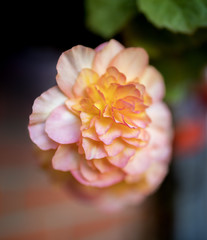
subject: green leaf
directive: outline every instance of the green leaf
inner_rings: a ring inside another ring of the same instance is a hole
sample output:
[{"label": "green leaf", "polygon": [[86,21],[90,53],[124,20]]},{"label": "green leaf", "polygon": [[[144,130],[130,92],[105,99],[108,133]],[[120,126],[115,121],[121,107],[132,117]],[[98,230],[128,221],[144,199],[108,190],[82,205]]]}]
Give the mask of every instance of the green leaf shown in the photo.
[{"label": "green leaf", "polygon": [[195,31],[199,27],[207,27],[207,0],[137,0],[137,5],[139,10],[157,27],[162,28],[166,28],[174,32],[178,32],[182,33],[189,34]]},{"label": "green leaf", "polygon": [[85,0],[86,18],[86,23],[89,29],[99,35],[105,38],[110,38],[119,32],[127,23],[134,15],[137,12],[135,0]]}]

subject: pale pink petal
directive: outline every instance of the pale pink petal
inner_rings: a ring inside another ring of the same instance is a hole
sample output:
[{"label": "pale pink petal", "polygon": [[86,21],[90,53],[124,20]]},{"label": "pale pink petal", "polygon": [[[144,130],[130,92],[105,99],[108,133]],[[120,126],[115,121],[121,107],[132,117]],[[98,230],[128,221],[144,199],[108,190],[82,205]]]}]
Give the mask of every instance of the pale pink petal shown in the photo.
[{"label": "pale pink petal", "polygon": [[99,172],[97,170],[93,170],[90,166],[89,167],[84,159],[83,161],[81,161],[80,167],[80,171],[82,175],[86,180],[90,182],[95,181],[97,180]]},{"label": "pale pink petal", "polygon": [[162,129],[153,127],[154,126],[152,126],[148,127],[148,130],[147,130],[150,136],[149,144],[149,148],[151,146],[164,145],[168,145],[171,140],[171,131],[163,131]]},{"label": "pale pink petal", "polygon": [[49,138],[45,131],[45,123],[37,123],[39,124],[30,125],[28,128],[30,136],[30,137],[35,144],[41,149],[43,150],[56,149],[58,145],[58,144]]},{"label": "pale pink petal", "polygon": [[96,52],[101,51],[107,44],[108,46],[108,42],[105,42],[99,45],[94,49]]},{"label": "pale pink petal", "polygon": [[95,55],[95,51],[93,49],[78,45],[67,51],[62,54],[59,59],[57,65],[57,71],[58,73],[56,78],[58,85],[63,92],[69,97],[73,96],[72,92],[72,88],[79,74],[83,68],[90,68],[92,67],[92,63]]},{"label": "pale pink petal", "polygon": [[107,158],[102,158],[104,159],[94,159],[93,162],[95,167],[102,173],[108,172],[112,170],[114,167],[114,166],[109,163]]},{"label": "pale pink petal", "polygon": [[141,48],[126,48],[117,54],[112,60],[109,65],[109,66],[113,66],[115,67],[122,73],[127,77],[127,82],[129,82],[138,77],[140,77],[148,63],[148,56],[145,50]]},{"label": "pale pink petal", "polygon": [[83,138],[82,141],[82,146],[84,150],[86,157],[87,160],[96,159],[98,159],[103,158],[107,156],[107,154],[105,150],[103,145],[100,143],[96,141],[94,141],[88,138]]},{"label": "pale pink petal", "polygon": [[89,186],[97,187],[102,188],[110,186],[122,181],[123,180],[125,175],[121,172],[122,171],[117,170],[110,172],[102,174],[100,174],[97,180],[93,181],[90,182],[85,179],[82,175],[79,170],[72,170],[71,172],[74,177],[78,181],[84,185]]},{"label": "pale pink petal", "polygon": [[133,148],[126,147],[124,150],[117,155],[112,157],[108,157],[109,162],[113,165],[121,168],[125,167],[128,162],[133,155],[135,154],[136,150]]},{"label": "pale pink petal", "polygon": [[151,126],[159,128],[165,130],[170,129],[172,124],[172,117],[170,112],[169,109],[165,103],[161,102],[157,102],[153,104],[146,110],[148,115],[151,119]]},{"label": "pale pink petal", "polygon": [[163,131],[162,129],[151,127],[150,128],[149,126],[148,131],[150,135],[150,139],[146,149],[148,152],[149,158],[153,160],[153,161],[164,162],[169,162],[170,158],[171,158],[172,148],[172,143],[171,145],[172,138],[171,131]]},{"label": "pale pink petal", "polygon": [[165,145],[160,145],[151,149],[151,151],[149,148],[150,154],[150,158],[156,160],[154,161],[163,162],[169,162],[171,158],[172,151],[172,147],[171,147],[170,143]]},{"label": "pale pink petal", "polygon": [[59,145],[58,149],[56,150],[55,154],[52,159],[52,164],[54,169],[63,171],[67,171],[74,170],[78,169],[80,162],[81,155],[79,154],[75,146],[73,145]]},{"label": "pale pink petal", "polygon": [[139,80],[139,82],[145,86],[146,88],[147,93],[150,95],[154,103],[155,102],[160,100],[164,97],[165,93],[165,87],[163,78],[161,74],[152,66],[148,66],[143,73]]},{"label": "pale pink petal", "polygon": [[79,118],[78,118],[72,113],[67,109],[65,105],[61,105],[54,110],[53,111],[48,118],[46,122],[46,125],[45,129],[49,137],[55,141],[62,144],[67,144],[74,143],[78,141],[80,137],[80,128],[81,124]]},{"label": "pale pink petal", "polygon": [[94,70],[100,75],[104,74],[110,62],[120,51],[124,49],[124,48],[120,43],[115,40],[112,39],[106,44],[97,52],[96,52],[93,63],[93,70]]},{"label": "pale pink petal", "polygon": [[63,104],[66,99],[66,96],[60,91],[58,87],[57,88],[56,86],[51,88],[42,94],[34,101],[32,114],[30,115],[29,124],[29,128],[28,126],[30,136],[32,140],[37,146],[43,150],[54,149],[57,147],[57,143],[56,143],[48,137],[48,136],[45,131],[45,122],[49,115],[54,109],[62,104]]},{"label": "pale pink petal", "polygon": [[34,102],[32,110],[32,114],[30,116],[30,125],[39,123],[44,122],[52,111],[57,107],[64,103],[67,98],[66,97],[59,89],[56,85],[55,87],[53,87],[48,90],[40,95]]},{"label": "pale pink petal", "polygon": [[158,186],[159,186],[161,182],[162,182],[168,171],[168,167],[166,165],[162,164],[155,163],[151,165],[149,169],[146,173],[146,178],[152,189],[153,190]]}]

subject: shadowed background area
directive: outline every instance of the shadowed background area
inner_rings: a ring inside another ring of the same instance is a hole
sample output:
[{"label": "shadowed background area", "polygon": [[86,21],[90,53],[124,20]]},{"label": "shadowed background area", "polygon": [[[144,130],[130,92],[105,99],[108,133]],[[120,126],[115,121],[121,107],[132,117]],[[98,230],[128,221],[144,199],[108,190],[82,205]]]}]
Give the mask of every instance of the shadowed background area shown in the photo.
[{"label": "shadowed background area", "polygon": [[[206,116],[206,91],[204,87],[197,86],[180,102],[171,106],[173,111],[176,125],[175,140],[175,150],[173,162],[170,169],[170,173],[156,194],[150,197],[140,206],[124,210],[118,213],[105,213],[97,210],[90,204],[78,201],[52,181],[38,165],[32,144],[27,131],[28,118],[31,111],[34,99],[50,87],[55,85],[56,67],[57,60],[62,52],[76,45],[81,44],[93,48],[106,40],[89,31],[85,26],[84,20],[85,16],[84,5],[82,1],[77,1],[71,5],[57,5],[57,3],[48,5],[29,5],[5,6],[6,16],[2,21],[1,67],[0,112],[0,239],[8,240],[41,239],[47,240],[58,239],[64,240],[69,239],[91,240],[96,239],[127,240],[154,240],[171,239],[180,240],[207,239],[207,186],[206,139],[206,124],[203,120]],[[116,39],[122,42],[122,35],[115,35]],[[204,83],[207,79],[207,75],[203,74]]]}]

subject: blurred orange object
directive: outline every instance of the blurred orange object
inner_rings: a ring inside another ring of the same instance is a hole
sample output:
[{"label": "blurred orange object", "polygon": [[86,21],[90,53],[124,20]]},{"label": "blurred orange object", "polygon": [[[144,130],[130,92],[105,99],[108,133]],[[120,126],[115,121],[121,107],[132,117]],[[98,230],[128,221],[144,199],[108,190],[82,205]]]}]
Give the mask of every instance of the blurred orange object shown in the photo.
[{"label": "blurred orange object", "polygon": [[201,119],[188,119],[187,117],[181,120],[180,120],[175,129],[175,133],[174,144],[175,153],[182,154],[191,154],[197,151],[203,146],[205,139],[205,130],[204,132],[205,126],[204,121]]}]

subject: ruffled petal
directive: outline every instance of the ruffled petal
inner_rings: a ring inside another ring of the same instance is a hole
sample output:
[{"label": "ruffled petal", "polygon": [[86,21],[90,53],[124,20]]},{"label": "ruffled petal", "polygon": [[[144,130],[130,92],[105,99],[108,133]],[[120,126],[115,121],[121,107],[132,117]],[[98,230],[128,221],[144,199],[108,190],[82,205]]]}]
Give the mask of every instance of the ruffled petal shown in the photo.
[{"label": "ruffled petal", "polygon": [[45,129],[49,137],[55,141],[61,144],[67,144],[74,143],[78,141],[80,137],[80,130],[81,124],[79,119],[67,109],[65,105],[61,105],[54,110],[53,111],[48,118],[46,122],[46,125]]},{"label": "ruffled petal", "polygon": [[94,70],[100,75],[104,74],[110,62],[120,51],[124,49],[124,48],[120,43],[115,40],[111,39],[113,40],[111,40],[100,49],[102,50],[97,51],[97,52],[94,58],[93,65],[93,70]]},{"label": "ruffled petal", "polygon": [[109,162],[113,165],[117,167],[118,167],[122,168],[126,166],[131,157],[135,154],[136,150],[134,148],[126,147],[123,151],[116,155],[117,156],[108,157]]},{"label": "ruffled petal", "polygon": [[123,170],[128,174],[133,175],[138,175],[144,172],[149,166],[150,162],[149,151],[148,153],[147,149],[142,149],[140,152],[139,149],[124,168]]},{"label": "ruffled petal", "polygon": [[148,56],[145,50],[141,48],[127,48],[123,50],[116,55],[109,64],[109,66],[113,66],[115,67],[122,73],[127,77],[127,82],[129,82],[138,77],[140,77],[148,63]]},{"label": "ruffled petal", "polygon": [[79,154],[78,153],[77,148],[73,145],[59,145],[59,146],[54,155],[52,161],[53,168],[57,170],[66,171],[74,170],[78,169],[80,162],[81,155]]},{"label": "ruffled petal", "polygon": [[112,120],[109,118],[103,118],[99,119],[97,118],[95,122],[95,126],[96,132],[98,135],[102,135],[106,133],[110,128],[112,123]]},{"label": "ruffled petal", "polygon": [[94,159],[93,162],[95,167],[102,173],[108,172],[112,170],[114,167],[114,166],[109,163],[107,159],[108,158],[105,158],[101,159]]},{"label": "ruffled petal", "polygon": [[54,149],[58,146],[57,145],[54,141],[49,138],[45,131],[45,122],[49,115],[54,109],[62,104],[63,104],[66,99],[66,96],[60,91],[58,87],[57,88],[56,86],[51,88],[42,94],[34,101],[32,114],[30,115],[29,124],[29,128],[28,126],[30,136],[32,140],[40,149],[45,150]]},{"label": "ruffled petal", "polygon": [[160,100],[164,97],[165,93],[165,87],[163,78],[161,74],[152,66],[148,66],[143,73],[139,80],[139,82],[145,86],[147,90],[147,92],[151,97],[154,103],[155,102]]},{"label": "ruffled petal", "polygon": [[96,83],[99,77],[97,73],[90,69],[83,69],[78,76],[78,77],[73,87],[73,90],[76,96],[84,97],[84,92],[87,86],[89,86],[94,83]]},{"label": "ruffled petal", "polygon": [[83,138],[82,141],[82,146],[84,150],[85,154],[87,160],[98,159],[103,158],[107,156],[107,154],[102,144],[103,143],[100,143],[96,141],[94,141],[88,138]]},{"label": "ruffled petal", "polygon": [[104,146],[108,156],[114,156],[118,154],[123,151],[126,145],[124,142],[118,139],[115,140],[111,143],[113,144],[107,145]]},{"label": "ruffled petal", "polygon": [[63,92],[69,97],[73,97],[72,88],[79,74],[83,68],[90,68],[92,67],[92,63],[95,55],[95,51],[93,49],[78,45],[69,50],[65,52],[61,55],[57,64],[57,71],[58,73],[56,78],[58,85]]},{"label": "ruffled petal", "polygon": [[82,175],[86,180],[90,182],[95,181],[96,181],[99,175],[99,172],[98,171],[93,169],[88,165],[87,164],[85,160],[83,161],[81,161],[80,167],[80,171]]},{"label": "ruffled petal", "polygon": [[116,127],[111,127],[106,133],[100,136],[99,135],[99,139],[105,144],[108,145],[112,144],[113,140],[121,136],[122,132],[120,128]]},{"label": "ruffled petal", "polygon": [[86,129],[82,130],[82,136],[88,138],[93,139],[91,140],[99,141],[99,139],[96,132],[94,127],[93,127]]},{"label": "ruffled petal", "polygon": [[88,181],[84,178],[79,170],[72,170],[71,172],[74,177],[78,181],[83,184],[87,186],[92,186],[102,188],[110,186],[115,184],[123,180],[125,175],[119,170],[118,169],[116,170],[102,174],[99,175],[98,179],[97,179],[94,181]]}]

